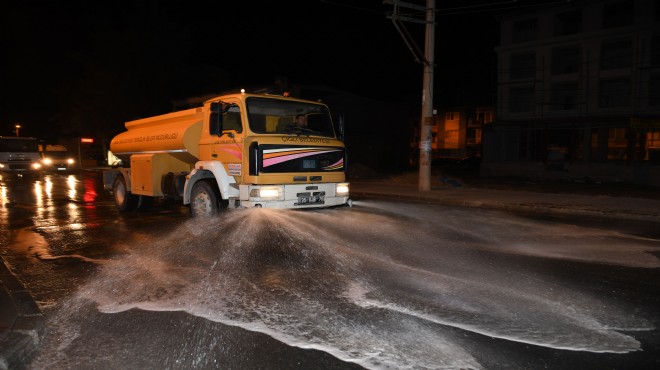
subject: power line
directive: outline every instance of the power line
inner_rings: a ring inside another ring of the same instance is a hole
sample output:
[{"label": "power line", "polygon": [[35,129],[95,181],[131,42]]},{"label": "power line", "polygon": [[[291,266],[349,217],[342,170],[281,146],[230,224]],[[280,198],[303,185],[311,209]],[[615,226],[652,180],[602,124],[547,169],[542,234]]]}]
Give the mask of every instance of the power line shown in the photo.
[{"label": "power line", "polygon": [[[442,9],[435,11],[440,15],[452,15],[467,14],[482,13],[500,11],[512,10],[528,8],[535,7],[541,7],[553,5],[564,4],[572,2],[572,0],[556,0],[541,3],[531,4],[523,4],[515,6],[504,7],[491,9],[482,9],[472,10],[458,11],[454,11],[454,9],[461,9],[461,7],[453,8]],[[499,2],[481,5],[478,7],[483,7],[502,4],[512,3],[516,3],[518,1],[516,0],[509,1]],[[476,5],[470,7],[477,7]]]}]

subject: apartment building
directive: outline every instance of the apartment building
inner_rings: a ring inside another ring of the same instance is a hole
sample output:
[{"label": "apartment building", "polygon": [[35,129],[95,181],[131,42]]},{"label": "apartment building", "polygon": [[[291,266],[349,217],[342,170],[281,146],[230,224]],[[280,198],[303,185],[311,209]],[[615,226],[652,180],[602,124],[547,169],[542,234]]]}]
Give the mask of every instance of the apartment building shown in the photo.
[{"label": "apartment building", "polygon": [[496,119],[484,132],[482,175],[517,175],[550,178],[573,178],[588,177],[596,179],[630,181],[660,185],[660,27],[660,0],[576,0],[548,6],[532,6],[500,16],[500,44],[496,49],[498,64]]},{"label": "apartment building", "polygon": [[434,158],[443,157],[458,158],[477,157],[481,157],[481,153],[482,133],[484,126],[490,124],[493,120],[493,106],[480,106],[478,107],[458,107],[440,110],[434,117],[434,123],[432,127],[432,150]]}]

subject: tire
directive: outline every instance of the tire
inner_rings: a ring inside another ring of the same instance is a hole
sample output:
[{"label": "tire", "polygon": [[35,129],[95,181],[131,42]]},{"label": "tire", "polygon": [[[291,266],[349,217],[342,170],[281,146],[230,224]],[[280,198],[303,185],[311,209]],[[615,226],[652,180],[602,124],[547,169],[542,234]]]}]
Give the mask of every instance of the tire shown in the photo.
[{"label": "tire", "polygon": [[121,212],[129,212],[134,210],[137,208],[139,200],[139,196],[132,194],[128,189],[123,175],[118,175],[115,180],[113,184],[113,195],[116,207]]},{"label": "tire", "polygon": [[205,217],[217,215],[221,209],[227,208],[221,198],[218,190],[214,187],[212,182],[202,180],[195,183],[192,188],[191,195],[190,209],[191,213],[194,217]]}]

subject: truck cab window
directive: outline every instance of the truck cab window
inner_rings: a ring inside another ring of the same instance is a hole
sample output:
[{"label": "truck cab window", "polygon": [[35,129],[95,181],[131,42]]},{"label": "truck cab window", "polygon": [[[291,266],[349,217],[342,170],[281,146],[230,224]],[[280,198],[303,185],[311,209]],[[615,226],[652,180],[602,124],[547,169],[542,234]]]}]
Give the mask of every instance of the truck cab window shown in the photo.
[{"label": "truck cab window", "polygon": [[[233,130],[239,133],[242,132],[242,121],[239,107],[235,105],[228,106],[223,110],[220,105],[212,106],[212,110],[210,114],[209,125],[209,133],[212,135],[221,135],[223,131]],[[218,122],[218,115],[221,114],[221,120]]]},{"label": "truck cab window", "polygon": [[242,132],[242,124],[240,110],[239,106],[232,106],[227,111],[223,113],[223,117],[222,121],[223,121],[222,127],[223,131],[230,130],[234,130],[239,133]]}]

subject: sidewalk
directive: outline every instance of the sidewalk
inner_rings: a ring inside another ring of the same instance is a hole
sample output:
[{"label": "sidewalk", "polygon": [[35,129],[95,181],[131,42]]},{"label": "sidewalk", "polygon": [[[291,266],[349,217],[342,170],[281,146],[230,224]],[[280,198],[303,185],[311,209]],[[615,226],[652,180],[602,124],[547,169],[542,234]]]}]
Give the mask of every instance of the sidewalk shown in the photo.
[{"label": "sidewalk", "polygon": [[432,186],[430,191],[419,191],[417,184],[396,184],[388,183],[383,180],[352,180],[351,185],[351,198],[356,199],[364,197],[370,198],[374,197],[458,206],[464,206],[546,213],[566,214],[646,221],[660,221],[660,188],[656,197],[651,198],[646,194],[642,197],[605,195],[601,192],[593,195],[534,191],[510,189],[504,190],[462,186],[458,187],[446,186]]},{"label": "sidewalk", "polygon": [[9,269],[0,256],[0,370],[22,368],[28,358],[33,354],[37,347],[44,328],[44,322],[42,313],[30,294],[19,280]]}]

